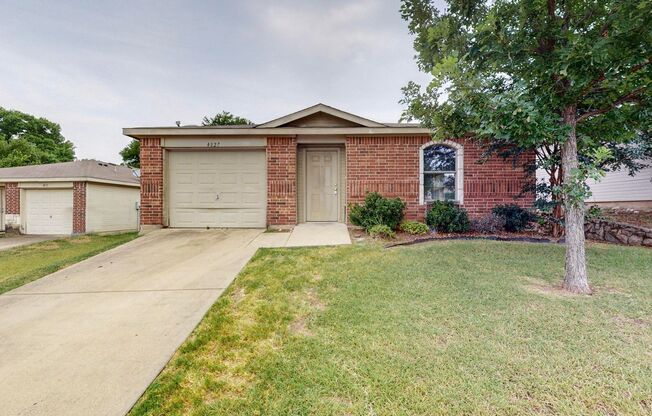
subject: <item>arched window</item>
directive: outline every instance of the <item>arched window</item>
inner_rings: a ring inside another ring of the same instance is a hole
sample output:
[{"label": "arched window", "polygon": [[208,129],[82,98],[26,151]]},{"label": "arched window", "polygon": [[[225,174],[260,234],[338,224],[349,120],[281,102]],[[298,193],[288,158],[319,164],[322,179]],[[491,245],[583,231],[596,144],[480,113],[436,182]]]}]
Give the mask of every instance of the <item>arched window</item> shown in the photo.
[{"label": "arched window", "polygon": [[463,203],[463,149],[461,145],[451,141],[447,141],[440,143],[428,143],[420,148],[420,203],[422,204],[440,200],[441,201],[451,201]]}]

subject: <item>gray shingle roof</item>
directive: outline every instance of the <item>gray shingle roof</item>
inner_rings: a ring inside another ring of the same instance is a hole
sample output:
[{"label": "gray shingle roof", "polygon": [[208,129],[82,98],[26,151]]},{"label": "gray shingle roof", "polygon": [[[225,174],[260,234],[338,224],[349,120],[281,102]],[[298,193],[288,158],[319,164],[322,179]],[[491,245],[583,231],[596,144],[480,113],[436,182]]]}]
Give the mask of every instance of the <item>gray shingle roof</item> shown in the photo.
[{"label": "gray shingle roof", "polygon": [[131,168],[95,160],[80,160],[78,161],[27,166],[4,168],[0,168],[0,182],[7,181],[14,179],[28,179],[32,180],[45,179],[55,179],[59,178],[64,179],[91,179],[106,180],[131,184],[139,184],[139,179]]}]

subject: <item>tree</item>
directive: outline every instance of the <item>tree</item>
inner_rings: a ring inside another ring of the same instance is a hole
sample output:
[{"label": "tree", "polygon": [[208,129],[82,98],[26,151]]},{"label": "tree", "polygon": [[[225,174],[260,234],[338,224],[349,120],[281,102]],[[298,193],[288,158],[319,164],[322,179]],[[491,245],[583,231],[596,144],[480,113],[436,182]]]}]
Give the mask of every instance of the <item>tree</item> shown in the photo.
[{"label": "tree", "polygon": [[119,153],[123,160],[123,164],[131,168],[140,168],[140,142],[136,139],[132,139],[130,143],[122,149]]},{"label": "tree", "polygon": [[[250,120],[232,114],[226,111],[221,112],[212,117],[204,116],[202,122],[202,126],[240,125],[253,124]],[[140,167],[140,142],[134,138],[127,146],[120,151],[120,154],[123,160],[123,164],[133,168]]]},{"label": "tree", "polygon": [[560,166],[554,191],[563,203],[566,234],[566,251],[564,287],[571,292],[590,293],[584,249],[584,200],[587,195],[586,178],[600,176],[599,168],[613,161],[613,151],[649,132],[652,104],[649,91],[652,75],[652,0],[495,0],[449,0],[447,9],[439,12],[429,0],[403,0],[401,11],[415,37],[414,44],[420,69],[433,73],[432,83],[424,90],[412,82],[405,87],[406,117],[418,119],[435,131],[435,137],[471,137],[499,152],[510,152],[516,160],[523,152],[550,148],[549,155],[542,155],[540,163]]},{"label": "tree", "polygon": [[232,114],[226,111],[222,111],[221,113],[217,113],[215,116],[211,117],[205,116],[202,121],[202,126],[211,126],[234,125],[244,125],[253,124],[250,120]]},{"label": "tree", "polygon": [[60,126],[44,118],[38,118],[31,115],[14,110],[8,110],[0,107],[0,167],[8,167],[74,161],[74,145],[63,137]]}]

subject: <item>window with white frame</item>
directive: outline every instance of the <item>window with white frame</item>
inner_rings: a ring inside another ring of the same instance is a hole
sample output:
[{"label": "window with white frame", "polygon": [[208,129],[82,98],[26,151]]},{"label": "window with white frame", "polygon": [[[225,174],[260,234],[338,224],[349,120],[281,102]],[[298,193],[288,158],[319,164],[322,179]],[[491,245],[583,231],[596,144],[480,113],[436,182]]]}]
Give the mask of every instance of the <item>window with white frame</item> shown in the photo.
[{"label": "window with white frame", "polygon": [[421,167],[421,199],[421,203],[427,203],[435,201],[452,201],[462,203],[462,150],[461,146],[453,142],[449,143],[445,142],[425,145],[421,149],[420,161]]}]

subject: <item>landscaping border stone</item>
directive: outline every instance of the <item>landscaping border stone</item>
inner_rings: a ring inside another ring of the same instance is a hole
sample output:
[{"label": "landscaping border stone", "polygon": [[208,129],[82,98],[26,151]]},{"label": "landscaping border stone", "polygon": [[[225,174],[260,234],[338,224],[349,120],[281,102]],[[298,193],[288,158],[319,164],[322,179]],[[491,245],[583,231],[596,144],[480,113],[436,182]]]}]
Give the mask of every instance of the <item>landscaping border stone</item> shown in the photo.
[{"label": "landscaping border stone", "polygon": [[585,234],[588,239],[602,241],[633,246],[641,246],[652,247],[652,229],[604,219],[593,219],[585,222]]}]

